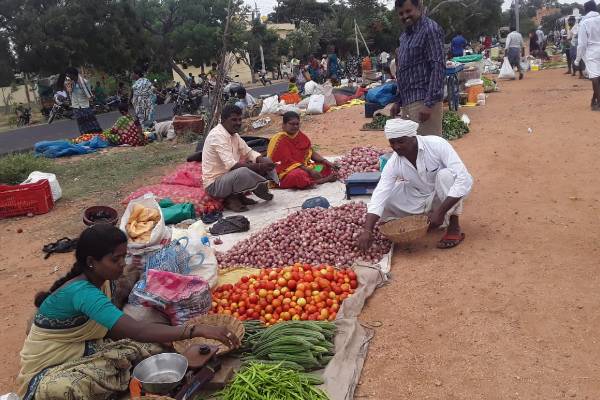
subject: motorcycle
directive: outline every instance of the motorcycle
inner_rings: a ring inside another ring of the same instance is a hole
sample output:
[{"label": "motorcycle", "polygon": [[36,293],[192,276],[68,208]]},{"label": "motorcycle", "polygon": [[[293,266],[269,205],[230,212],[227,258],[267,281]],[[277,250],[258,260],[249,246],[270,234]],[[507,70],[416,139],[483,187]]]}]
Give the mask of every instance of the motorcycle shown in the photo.
[{"label": "motorcycle", "polygon": [[56,119],[66,118],[69,119],[73,119],[73,110],[71,109],[70,102],[66,93],[62,92],[57,92],[54,97],[54,104],[49,114],[48,120],[48,124],[50,124]]},{"label": "motorcycle", "polygon": [[17,127],[21,127],[24,126],[29,125],[31,118],[31,109],[27,107],[20,107],[22,108],[17,108],[16,113],[17,111]]},{"label": "motorcycle", "polygon": [[118,110],[120,104],[122,100],[120,96],[116,95],[115,96],[111,96],[107,98],[104,102],[94,102],[94,109],[97,114],[110,112]]},{"label": "motorcycle", "polygon": [[260,71],[258,72],[260,80],[260,81],[264,87],[268,82],[271,86],[272,85],[272,81],[271,80],[267,78],[267,74],[266,71]]},{"label": "motorcycle", "polygon": [[177,94],[177,96],[174,100],[175,106],[174,104],[173,113],[174,115],[191,114],[196,114],[200,109],[202,105],[202,99],[203,97],[202,90],[198,89],[191,89],[187,87],[182,86]]}]

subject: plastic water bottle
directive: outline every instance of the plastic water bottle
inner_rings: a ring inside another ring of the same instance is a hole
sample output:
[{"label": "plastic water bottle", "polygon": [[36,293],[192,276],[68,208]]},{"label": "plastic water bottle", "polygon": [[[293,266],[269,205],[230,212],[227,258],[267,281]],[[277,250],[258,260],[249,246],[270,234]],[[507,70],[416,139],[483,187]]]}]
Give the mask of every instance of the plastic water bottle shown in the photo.
[{"label": "plastic water bottle", "polygon": [[210,247],[210,241],[207,235],[203,235],[205,236],[202,236],[201,241],[202,245],[209,247]]}]

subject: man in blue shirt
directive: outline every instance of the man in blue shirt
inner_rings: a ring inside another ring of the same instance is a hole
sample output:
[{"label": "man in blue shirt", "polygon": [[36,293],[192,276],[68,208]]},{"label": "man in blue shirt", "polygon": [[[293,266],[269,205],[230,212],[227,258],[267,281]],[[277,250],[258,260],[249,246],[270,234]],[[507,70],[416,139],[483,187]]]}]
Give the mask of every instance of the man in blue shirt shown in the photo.
[{"label": "man in blue shirt", "polygon": [[399,17],[406,29],[400,37],[396,60],[396,76],[398,91],[397,101],[392,108],[391,115],[396,116],[419,123],[418,134],[423,135],[442,135],[442,115],[443,87],[445,80],[444,34],[442,28],[435,22],[422,14],[422,7],[419,0],[395,0],[395,8]]},{"label": "man in blue shirt", "polygon": [[467,43],[466,39],[462,36],[462,32],[458,31],[456,36],[452,39],[451,44],[451,50],[453,57],[460,57],[464,55],[464,50],[468,43]]}]

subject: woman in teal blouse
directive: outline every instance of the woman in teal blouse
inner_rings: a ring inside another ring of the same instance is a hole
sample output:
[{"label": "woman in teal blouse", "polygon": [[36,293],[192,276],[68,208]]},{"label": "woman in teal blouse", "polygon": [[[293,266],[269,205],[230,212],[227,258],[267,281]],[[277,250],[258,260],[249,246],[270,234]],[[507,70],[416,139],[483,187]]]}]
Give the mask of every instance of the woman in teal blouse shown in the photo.
[{"label": "woman in teal blouse", "polygon": [[121,230],[109,224],[99,224],[86,229],[79,238],[76,251],[76,262],[67,275],[56,281],[48,291],[38,293],[35,298],[35,304],[38,308],[30,331],[21,352],[21,369],[17,379],[18,393],[22,398],[41,400],[59,398],[81,399],[94,398],[107,398],[115,392],[127,389],[131,365],[163,349],[154,343],[166,343],[199,336],[218,340],[233,348],[239,345],[237,337],[224,327],[200,326],[169,326],[138,321],[125,314],[110,301],[110,281],[116,281],[123,272],[127,250],[127,237]]}]

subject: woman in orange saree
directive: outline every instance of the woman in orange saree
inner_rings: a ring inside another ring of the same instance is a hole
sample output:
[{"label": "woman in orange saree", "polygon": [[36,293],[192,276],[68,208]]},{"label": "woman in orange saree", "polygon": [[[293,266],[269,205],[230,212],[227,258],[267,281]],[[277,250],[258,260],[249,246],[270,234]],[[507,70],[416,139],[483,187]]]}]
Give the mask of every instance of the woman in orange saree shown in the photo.
[{"label": "woman in orange saree", "polygon": [[337,177],[334,170],[337,167],[313,150],[310,139],[300,131],[300,116],[296,113],[291,111],[283,114],[283,130],[271,138],[268,148],[268,156],[276,165],[276,171],[280,180],[279,187],[283,189],[305,189],[319,184],[336,181]]}]

